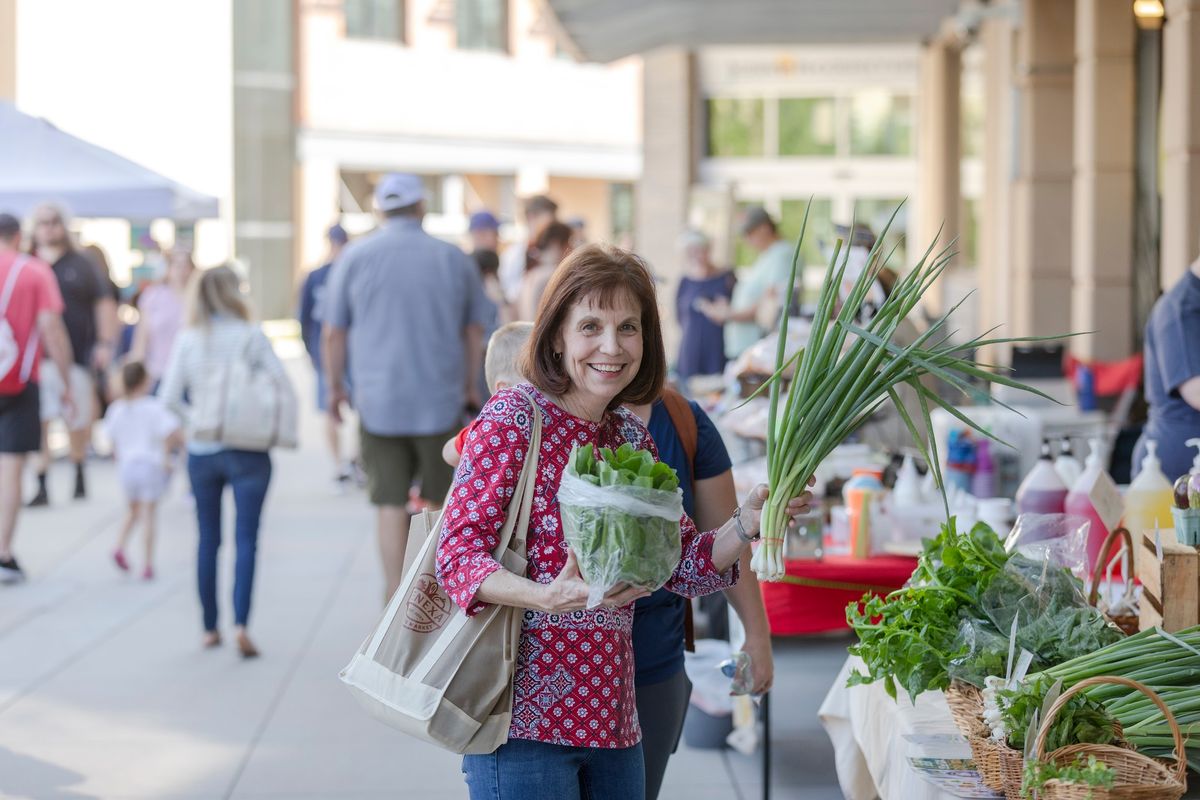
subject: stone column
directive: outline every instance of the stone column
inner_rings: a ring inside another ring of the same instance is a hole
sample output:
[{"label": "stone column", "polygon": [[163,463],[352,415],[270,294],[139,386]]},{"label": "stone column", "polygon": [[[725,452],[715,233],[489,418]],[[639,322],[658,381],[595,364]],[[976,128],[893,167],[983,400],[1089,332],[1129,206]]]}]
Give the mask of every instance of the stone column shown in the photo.
[{"label": "stone column", "polygon": [[0,99],[16,102],[16,86],[18,52],[16,0],[0,0]]},{"label": "stone column", "polygon": [[1164,31],[1163,70],[1162,136],[1163,158],[1161,264],[1161,278],[1164,289],[1174,285],[1200,253],[1200,0],[1167,0]]},{"label": "stone column", "polygon": [[1132,281],[1134,210],[1134,143],[1135,23],[1127,0],[1076,0],[1076,47],[1074,125],[1074,188],[1072,198],[1072,295],[1070,329],[1077,331],[1095,331],[1094,335],[1072,339],[1071,348],[1080,358],[1110,361],[1130,356],[1133,336]]},{"label": "stone column", "polygon": [[690,192],[694,180],[697,154],[693,136],[700,123],[697,108],[696,68],[694,56],[685,49],[671,48],[646,53],[643,57],[643,171],[637,185],[634,236],[636,250],[644,257],[660,280],[659,291],[668,351],[672,353],[678,333],[669,299],[673,297],[679,274],[678,236],[687,223]]},{"label": "stone column", "polygon": [[[960,235],[961,180],[960,175],[961,149],[961,45],[956,36],[941,34],[925,45],[921,53],[919,146],[918,229],[917,251],[923,252],[940,232],[939,250]],[[932,314],[943,310],[943,278],[926,293],[925,305]]]},{"label": "stone column", "polygon": [[1011,326],[1017,335],[1048,335],[1062,332],[1070,326],[1073,138],[1074,0],[1027,0],[1016,38],[1017,142],[1016,178],[1013,185],[1012,310]]},{"label": "stone column", "polygon": [[[985,105],[983,154],[984,180],[980,214],[980,255],[978,268],[979,304],[979,329],[985,331],[1002,325],[996,336],[1013,336],[1011,263],[1012,259],[1012,230],[1013,120],[1013,84],[1015,31],[1012,23],[1007,17],[984,20],[980,33],[980,41],[983,48],[984,96]],[[982,354],[990,363],[1009,363],[1008,347],[997,347],[994,352]]]}]

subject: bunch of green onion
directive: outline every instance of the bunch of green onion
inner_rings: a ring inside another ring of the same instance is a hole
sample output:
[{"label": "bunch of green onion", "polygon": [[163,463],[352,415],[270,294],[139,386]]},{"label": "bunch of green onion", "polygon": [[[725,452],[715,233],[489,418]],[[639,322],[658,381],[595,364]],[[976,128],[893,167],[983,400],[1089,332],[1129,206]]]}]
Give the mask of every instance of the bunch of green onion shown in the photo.
[{"label": "bunch of green onion", "polygon": [[[784,358],[790,302],[783,302],[774,376],[767,382],[770,392],[767,451],[770,493],[762,517],[763,538],[751,564],[761,580],[786,580],[782,555],[787,524],[786,502],[801,493],[819,465],[845,439],[870,418],[884,402],[891,400],[942,487],[940,464],[930,422],[930,409],[939,406],[983,436],[994,437],[920,381],[926,376],[934,376],[969,397],[976,396],[969,383],[972,379],[1045,395],[967,357],[966,353],[991,345],[1045,341],[1062,337],[986,339],[991,332],[956,345],[946,323],[965,298],[934,322],[913,344],[902,347],[892,341],[893,335],[953,259],[952,244],[935,254],[936,239],[909,273],[897,281],[890,295],[870,320],[859,325],[860,308],[892,253],[882,256],[882,247],[899,207],[878,238],[844,303],[837,307],[850,251],[839,240],[835,246],[820,294],[807,346],[791,357]],[[915,390],[930,443],[926,445],[913,418],[900,402],[896,388],[906,384]],[[786,301],[794,295],[796,274],[808,218],[807,210],[793,257]],[[796,369],[779,416],[782,375],[795,364]]]},{"label": "bunch of green onion", "polygon": [[[1157,693],[1174,715],[1183,733],[1187,750],[1185,756],[1193,769],[1200,769],[1200,659],[1200,625],[1169,635],[1156,628],[1136,634],[1094,652],[1046,669],[1043,674],[1063,681],[1063,686],[1068,687],[1085,679],[1100,676],[1122,676],[1142,683]],[[1171,731],[1162,713],[1144,694],[1128,687],[1104,683],[1085,690],[1088,697],[1102,703],[1124,728],[1123,738],[1141,752],[1154,757],[1173,757],[1174,743]]]}]

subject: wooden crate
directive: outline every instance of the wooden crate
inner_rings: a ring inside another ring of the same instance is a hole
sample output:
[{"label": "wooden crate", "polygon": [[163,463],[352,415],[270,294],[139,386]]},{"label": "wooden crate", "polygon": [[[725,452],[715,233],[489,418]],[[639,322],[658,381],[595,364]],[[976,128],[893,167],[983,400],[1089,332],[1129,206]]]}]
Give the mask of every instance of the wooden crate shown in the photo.
[{"label": "wooden crate", "polygon": [[1142,630],[1157,626],[1172,632],[1200,623],[1200,556],[1196,548],[1178,544],[1173,529],[1159,531],[1163,557],[1161,563],[1158,559],[1154,531],[1143,531],[1136,556],[1136,571],[1143,588],[1140,606],[1140,625]]}]

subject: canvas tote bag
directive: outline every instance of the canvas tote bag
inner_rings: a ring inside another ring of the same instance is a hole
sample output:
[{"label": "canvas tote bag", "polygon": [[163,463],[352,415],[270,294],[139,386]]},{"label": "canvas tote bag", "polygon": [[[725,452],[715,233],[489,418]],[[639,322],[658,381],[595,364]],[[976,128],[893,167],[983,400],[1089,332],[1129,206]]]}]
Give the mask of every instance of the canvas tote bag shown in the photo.
[{"label": "canvas tote bag", "polygon": [[[436,581],[436,552],[443,519],[439,516],[372,635],[361,646],[340,676],[367,711],[379,720],[406,733],[459,754],[488,754],[507,741],[512,713],[512,684],[524,610],[510,606],[490,605],[470,618],[457,607]],[[524,392],[533,409],[529,447],[494,555],[504,568],[523,577],[526,571],[526,541],[536,478],[541,431],[541,411]],[[415,524],[409,536],[420,534]]]},{"label": "canvas tote bag", "polygon": [[204,376],[197,391],[191,414],[191,435],[197,441],[218,443],[232,448],[253,451],[267,451],[274,447],[295,448],[298,443],[298,410],[295,395],[286,378],[280,378],[271,373],[265,364],[250,352],[259,330],[251,326],[223,370],[212,370]]}]

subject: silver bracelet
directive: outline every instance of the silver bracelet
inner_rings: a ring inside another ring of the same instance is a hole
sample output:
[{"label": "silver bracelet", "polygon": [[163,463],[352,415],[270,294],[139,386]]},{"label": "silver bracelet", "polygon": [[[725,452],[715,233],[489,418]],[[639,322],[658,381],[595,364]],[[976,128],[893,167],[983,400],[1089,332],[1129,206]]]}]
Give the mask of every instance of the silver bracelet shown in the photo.
[{"label": "silver bracelet", "polygon": [[753,536],[748,535],[740,518],[742,507],[738,506],[732,517],[736,525],[735,532],[743,542],[750,543],[759,540],[761,534],[761,530]]}]

